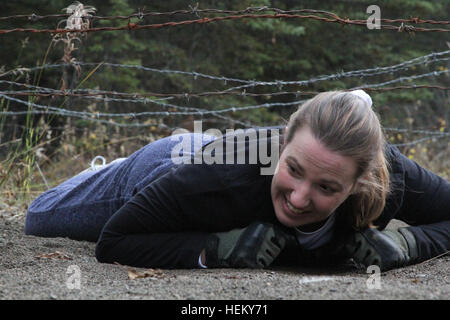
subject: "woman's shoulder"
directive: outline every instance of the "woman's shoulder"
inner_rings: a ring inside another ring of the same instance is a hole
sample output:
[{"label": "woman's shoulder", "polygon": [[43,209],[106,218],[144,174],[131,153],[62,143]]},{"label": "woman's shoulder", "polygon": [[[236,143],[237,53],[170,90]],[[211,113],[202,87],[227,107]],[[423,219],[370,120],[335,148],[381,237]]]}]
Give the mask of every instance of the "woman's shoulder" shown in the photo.
[{"label": "woman's shoulder", "polygon": [[[260,175],[273,175],[280,155],[280,150],[283,137],[281,127],[259,127],[257,128],[252,128],[232,130],[227,130],[226,134],[218,137],[213,141],[203,146],[194,156],[194,163],[201,164],[213,165],[217,164],[226,166],[225,170],[253,169],[259,169]],[[247,167],[236,167],[236,165],[242,165]]]}]

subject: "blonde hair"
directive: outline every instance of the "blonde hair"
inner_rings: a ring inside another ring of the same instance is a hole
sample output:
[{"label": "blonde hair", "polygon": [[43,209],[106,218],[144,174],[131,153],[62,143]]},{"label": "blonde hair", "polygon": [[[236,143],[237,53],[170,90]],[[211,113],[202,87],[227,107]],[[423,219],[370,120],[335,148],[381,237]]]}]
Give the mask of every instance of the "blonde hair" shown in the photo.
[{"label": "blonde hair", "polygon": [[348,197],[345,203],[350,212],[349,219],[353,228],[358,230],[368,227],[373,227],[372,222],[380,216],[385,206],[387,196],[390,190],[388,163],[385,157],[385,149],[386,143],[379,119],[368,103],[356,95],[341,91],[322,92],[301,105],[290,117],[288,124],[288,130],[285,140],[285,144],[290,143],[298,129],[308,126],[314,137],[330,150],[354,159],[357,165],[357,172],[355,177],[356,185],[356,192]]}]

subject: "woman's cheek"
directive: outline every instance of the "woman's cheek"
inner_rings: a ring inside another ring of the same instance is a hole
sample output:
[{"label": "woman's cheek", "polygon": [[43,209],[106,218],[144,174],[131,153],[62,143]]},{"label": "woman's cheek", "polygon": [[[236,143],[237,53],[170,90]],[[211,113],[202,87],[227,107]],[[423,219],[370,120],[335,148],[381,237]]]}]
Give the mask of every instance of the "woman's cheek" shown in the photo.
[{"label": "woman's cheek", "polygon": [[323,215],[328,215],[335,211],[340,205],[343,201],[339,197],[335,197],[331,198],[326,197],[317,201],[316,206],[316,207],[318,211],[323,213]]},{"label": "woman's cheek", "polygon": [[287,166],[283,166],[279,168],[278,175],[278,181],[280,185],[288,187],[291,185],[291,180],[295,179],[289,174],[289,173],[286,167]]}]

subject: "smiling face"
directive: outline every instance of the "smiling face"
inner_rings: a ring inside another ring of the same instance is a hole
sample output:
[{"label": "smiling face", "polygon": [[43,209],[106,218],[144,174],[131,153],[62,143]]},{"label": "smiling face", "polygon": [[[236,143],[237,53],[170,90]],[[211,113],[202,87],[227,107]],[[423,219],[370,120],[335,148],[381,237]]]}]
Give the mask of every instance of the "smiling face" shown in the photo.
[{"label": "smiling face", "polygon": [[290,227],[303,226],[320,222],[328,218],[339,205],[351,194],[355,181],[357,166],[352,158],[343,156],[328,149],[313,136],[310,129],[306,126],[298,130],[291,141],[286,145],[280,157],[271,185],[271,195],[277,219],[284,225]]}]

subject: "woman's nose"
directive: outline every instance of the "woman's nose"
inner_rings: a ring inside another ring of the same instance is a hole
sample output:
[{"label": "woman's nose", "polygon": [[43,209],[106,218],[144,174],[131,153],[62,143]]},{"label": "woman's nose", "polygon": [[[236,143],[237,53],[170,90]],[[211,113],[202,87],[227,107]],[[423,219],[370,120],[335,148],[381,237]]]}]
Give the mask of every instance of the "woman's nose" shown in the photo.
[{"label": "woman's nose", "polygon": [[289,201],[295,208],[300,209],[307,209],[311,202],[310,195],[310,186],[305,182],[301,182],[296,185],[292,192],[291,192]]}]

